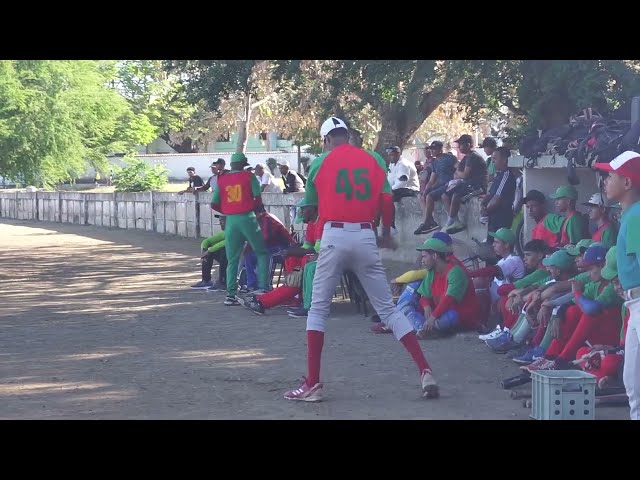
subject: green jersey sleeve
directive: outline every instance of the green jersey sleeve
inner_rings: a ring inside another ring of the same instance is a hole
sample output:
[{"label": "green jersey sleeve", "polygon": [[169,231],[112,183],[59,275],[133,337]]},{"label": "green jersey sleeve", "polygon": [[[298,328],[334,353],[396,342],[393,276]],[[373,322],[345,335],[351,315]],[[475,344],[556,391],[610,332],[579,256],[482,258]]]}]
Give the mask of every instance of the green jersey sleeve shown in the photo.
[{"label": "green jersey sleeve", "polygon": [[516,289],[522,289],[536,284],[542,280],[548,279],[549,275],[548,271],[545,269],[538,269],[521,279],[517,281],[513,284]]},{"label": "green jersey sleeve", "polygon": [[469,279],[464,270],[460,266],[456,265],[449,272],[447,276],[447,281],[448,285],[446,294],[454,298],[459,304],[464,297],[469,283]]},{"label": "green jersey sleeve", "polygon": [[251,182],[251,186],[253,197],[260,197],[262,192],[260,183],[255,175],[252,175]]},{"label": "green jersey sleeve", "polygon": [[581,214],[577,213],[570,218],[566,221],[565,230],[569,238],[571,244],[575,245],[583,238],[584,226],[584,218]]}]

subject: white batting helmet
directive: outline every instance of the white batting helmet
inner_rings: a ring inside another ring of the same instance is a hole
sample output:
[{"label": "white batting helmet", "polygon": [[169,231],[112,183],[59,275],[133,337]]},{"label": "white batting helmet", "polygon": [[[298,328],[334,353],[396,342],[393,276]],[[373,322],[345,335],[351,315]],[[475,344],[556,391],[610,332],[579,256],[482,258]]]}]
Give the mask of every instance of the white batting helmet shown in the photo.
[{"label": "white batting helmet", "polygon": [[325,121],[322,125],[320,130],[320,134],[323,139],[327,135],[333,130],[339,128],[343,128],[348,130],[346,123],[342,120],[336,117],[331,117]]}]

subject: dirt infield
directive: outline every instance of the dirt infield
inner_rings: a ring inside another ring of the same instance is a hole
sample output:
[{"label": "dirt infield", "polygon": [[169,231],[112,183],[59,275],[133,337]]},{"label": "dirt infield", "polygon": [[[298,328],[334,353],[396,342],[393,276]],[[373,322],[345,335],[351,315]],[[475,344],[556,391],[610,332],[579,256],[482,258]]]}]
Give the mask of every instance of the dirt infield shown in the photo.
[{"label": "dirt infield", "polygon": [[[490,352],[473,334],[422,343],[442,390],[442,398],[426,402],[420,396],[418,374],[406,351],[389,335],[377,336],[369,332],[370,323],[348,303],[336,303],[328,326],[322,374],[327,401],[319,404],[302,404],[284,401],[281,395],[305,373],[305,321],[289,318],[281,308],[260,318],[241,307],[222,306],[223,295],[191,290],[187,287],[198,280],[198,241],[149,233],[67,225],[0,220],[0,419],[460,419],[526,419],[530,413],[498,387],[499,379],[519,373],[514,363]],[[602,408],[596,411],[599,418],[628,418],[627,408]]]}]

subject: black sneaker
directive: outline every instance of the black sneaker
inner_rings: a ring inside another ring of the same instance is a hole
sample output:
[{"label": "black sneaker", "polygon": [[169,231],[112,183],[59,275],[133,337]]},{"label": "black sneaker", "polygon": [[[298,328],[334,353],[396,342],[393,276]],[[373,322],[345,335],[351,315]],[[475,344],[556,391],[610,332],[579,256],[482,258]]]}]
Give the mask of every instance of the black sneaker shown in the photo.
[{"label": "black sneaker", "polygon": [[226,291],[226,284],[225,284],[217,282],[207,289],[208,292],[222,292]]},{"label": "black sneaker", "polygon": [[301,308],[294,310],[292,310],[288,311],[288,313],[289,317],[296,318],[306,318],[308,315],[308,310],[307,310],[302,307]]},{"label": "black sneaker", "polygon": [[434,221],[432,221],[427,223],[423,223],[414,231],[414,235],[417,235],[426,234],[432,231],[439,229],[441,227]]},{"label": "black sneaker", "polygon": [[236,296],[231,296],[227,295],[223,303],[227,306],[233,306],[240,305],[240,303],[237,298]]},{"label": "black sneaker", "polygon": [[244,307],[250,310],[254,313],[258,315],[264,315],[265,310],[262,304],[254,297],[249,297],[244,299],[241,303]]}]

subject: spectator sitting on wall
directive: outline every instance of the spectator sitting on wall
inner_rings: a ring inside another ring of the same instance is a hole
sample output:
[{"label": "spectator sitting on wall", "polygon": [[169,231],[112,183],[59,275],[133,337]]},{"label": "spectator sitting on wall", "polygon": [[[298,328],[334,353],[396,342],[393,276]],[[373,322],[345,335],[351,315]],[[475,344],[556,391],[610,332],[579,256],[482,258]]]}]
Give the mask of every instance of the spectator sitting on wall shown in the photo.
[{"label": "spectator sitting on wall", "polygon": [[389,169],[388,180],[392,190],[393,197],[393,201],[397,202],[404,197],[415,197],[419,192],[419,181],[416,166],[407,159],[401,156],[401,150],[399,146],[394,146],[387,149],[387,156],[390,162]]},{"label": "spectator sitting on wall", "polygon": [[433,141],[429,147],[431,154],[434,158],[432,165],[433,172],[421,196],[424,198],[425,206],[425,214],[423,223],[413,233],[417,235],[427,233],[440,227],[433,218],[435,203],[441,198],[445,191],[449,182],[453,179],[457,161],[453,153],[443,153],[443,143],[439,141]]},{"label": "spectator sitting on wall", "polygon": [[[228,264],[226,255],[225,244],[225,236],[224,231],[227,218],[223,215],[215,215],[220,221],[221,231],[209,237],[202,241],[201,246],[203,254],[201,258],[202,272],[202,276],[201,281],[191,286],[192,289],[205,289],[212,292],[222,292],[226,291],[226,272]],[[214,260],[218,262],[218,279],[215,285],[212,281],[212,277],[211,272]]]},{"label": "spectator sitting on wall", "polygon": [[[495,179],[488,193],[483,199],[481,203],[481,217],[488,217],[488,231],[495,232],[502,228],[511,228],[514,214],[513,210],[513,206],[516,190],[516,178],[508,167],[508,159],[511,152],[503,146],[493,151],[492,165],[494,165]],[[493,244],[493,236],[489,236],[486,241]]]},{"label": "spectator sitting on wall", "polygon": [[187,173],[189,177],[189,183],[187,189],[186,189],[177,193],[182,196],[185,193],[194,193],[198,187],[203,187],[204,183],[201,177],[195,174],[195,167],[187,167]]},{"label": "spectator sitting on wall", "polygon": [[287,160],[283,160],[278,162],[278,166],[282,175],[284,182],[285,186],[284,193],[288,193],[305,192],[305,185],[303,180],[297,172],[293,171],[290,167],[290,162]]},{"label": "spectator sitting on wall", "polygon": [[472,197],[486,192],[487,186],[487,165],[483,158],[473,151],[473,138],[469,134],[464,134],[456,141],[460,152],[464,155],[458,166],[453,180],[460,180],[454,184],[443,194],[442,199],[449,213],[449,216],[444,231],[451,234],[466,228],[458,216],[460,206]]},{"label": "spectator sitting on wall", "polygon": [[276,180],[273,174],[264,168],[263,164],[257,164],[255,168],[255,174],[259,181],[260,181],[261,187],[263,193],[283,193],[283,190],[279,184]]},{"label": "spectator sitting on wall", "polygon": [[[489,183],[493,182],[493,180],[496,174],[496,167],[493,160],[493,155],[497,147],[497,143],[495,139],[491,137],[486,137],[480,146],[488,157],[486,161],[487,166],[488,178]],[[508,151],[507,157],[510,156],[510,151]]]}]

